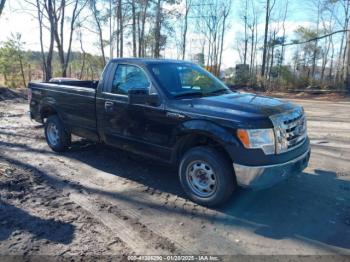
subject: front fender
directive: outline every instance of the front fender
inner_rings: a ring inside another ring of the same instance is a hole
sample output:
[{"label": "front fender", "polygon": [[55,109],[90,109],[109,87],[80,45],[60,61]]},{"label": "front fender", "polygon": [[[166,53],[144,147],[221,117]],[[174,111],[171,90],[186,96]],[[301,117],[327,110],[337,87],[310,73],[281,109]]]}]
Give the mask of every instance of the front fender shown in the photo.
[{"label": "front fender", "polygon": [[240,143],[236,138],[234,130],[230,130],[210,121],[204,120],[190,120],[182,123],[177,129],[177,131],[174,137],[177,139],[175,149],[181,143],[178,138],[181,137],[186,137],[186,135],[194,134],[197,135],[203,135],[208,137],[216,142],[222,146],[230,156],[232,160],[241,148]]},{"label": "front fender", "polygon": [[239,142],[235,136],[233,132],[210,121],[204,120],[191,120],[185,122],[181,124],[179,130],[182,134],[191,133],[195,132],[200,134],[207,135],[221,144],[228,144],[232,145],[239,146]]}]

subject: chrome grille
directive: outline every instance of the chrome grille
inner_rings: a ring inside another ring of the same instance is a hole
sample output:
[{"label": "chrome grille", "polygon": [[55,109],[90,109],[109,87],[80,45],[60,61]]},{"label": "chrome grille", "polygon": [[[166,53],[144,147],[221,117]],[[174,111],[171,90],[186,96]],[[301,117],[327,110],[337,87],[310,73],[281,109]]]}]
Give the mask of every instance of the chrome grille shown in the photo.
[{"label": "chrome grille", "polygon": [[304,115],[300,115],[299,117],[289,120],[285,121],[284,124],[286,128],[285,129],[288,148],[289,149],[291,149],[297,146],[303,142],[306,137],[306,124],[305,117]]},{"label": "chrome grille", "polygon": [[294,110],[286,113],[272,116],[270,118],[274,125],[276,141],[276,153],[282,153],[293,149],[299,146],[303,143],[307,136],[306,118],[301,107]]}]

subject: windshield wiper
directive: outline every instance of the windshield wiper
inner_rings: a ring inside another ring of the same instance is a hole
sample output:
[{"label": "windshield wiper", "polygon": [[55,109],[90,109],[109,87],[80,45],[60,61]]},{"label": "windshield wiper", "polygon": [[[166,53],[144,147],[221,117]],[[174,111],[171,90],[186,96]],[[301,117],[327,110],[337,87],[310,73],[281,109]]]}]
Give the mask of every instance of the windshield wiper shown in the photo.
[{"label": "windshield wiper", "polygon": [[176,98],[188,97],[193,96],[203,96],[202,92],[198,91],[194,91],[196,92],[188,92],[176,94],[173,96]]},{"label": "windshield wiper", "polygon": [[229,91],[225,88],[221,88],[223,89],[219,89],[208,93],[206,95],[220,94],[221,93]]}]

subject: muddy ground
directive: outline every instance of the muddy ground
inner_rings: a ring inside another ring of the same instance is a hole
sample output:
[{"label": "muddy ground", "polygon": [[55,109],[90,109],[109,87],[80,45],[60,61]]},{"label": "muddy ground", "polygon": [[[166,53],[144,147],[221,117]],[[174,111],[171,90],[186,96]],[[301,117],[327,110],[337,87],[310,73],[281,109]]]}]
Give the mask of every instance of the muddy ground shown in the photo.
[{"label": "muddy ground", "polygon": [[61,258],[79,255],[93,260],[102,255],[106,256],[136,254],[178,254],[245,255],[249,254],[300,255],[350,254],[350,102],[303,100],[292,100],[305,107],[308,118],[308,125],[312,146],[312,155],[310,165],[304,172],[272,188],[261,191],[239,190],[229,202],[220,208],[212,209],[199,206],[186,199],[180,187],[175,169],[103,145],[95,144],[80,138],[74,138],[71,150],[62,154],[53,153],[46,144],[42,126],[27,117],[28,105],[21,95],[3,95],[0,101],[0,255],[55,255]]}]

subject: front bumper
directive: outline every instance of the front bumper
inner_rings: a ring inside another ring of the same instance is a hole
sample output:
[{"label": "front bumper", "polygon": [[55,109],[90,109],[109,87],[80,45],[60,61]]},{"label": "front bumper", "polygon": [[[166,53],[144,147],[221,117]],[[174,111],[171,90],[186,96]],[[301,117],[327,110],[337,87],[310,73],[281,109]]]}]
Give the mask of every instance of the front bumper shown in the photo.
[{"label": "front bumper", "polygon": [[311,151],[310,147],[305,153],[294,159],[284,163],[274,165],[260,166],[249,166],[241,165],[234,163],[233,164],[234,169],[238,185],[243,187],[247,187],[257,189],[267,188],[282,181],[291,175],[299,173],[305,169],[308,165],[309,160]]}]

